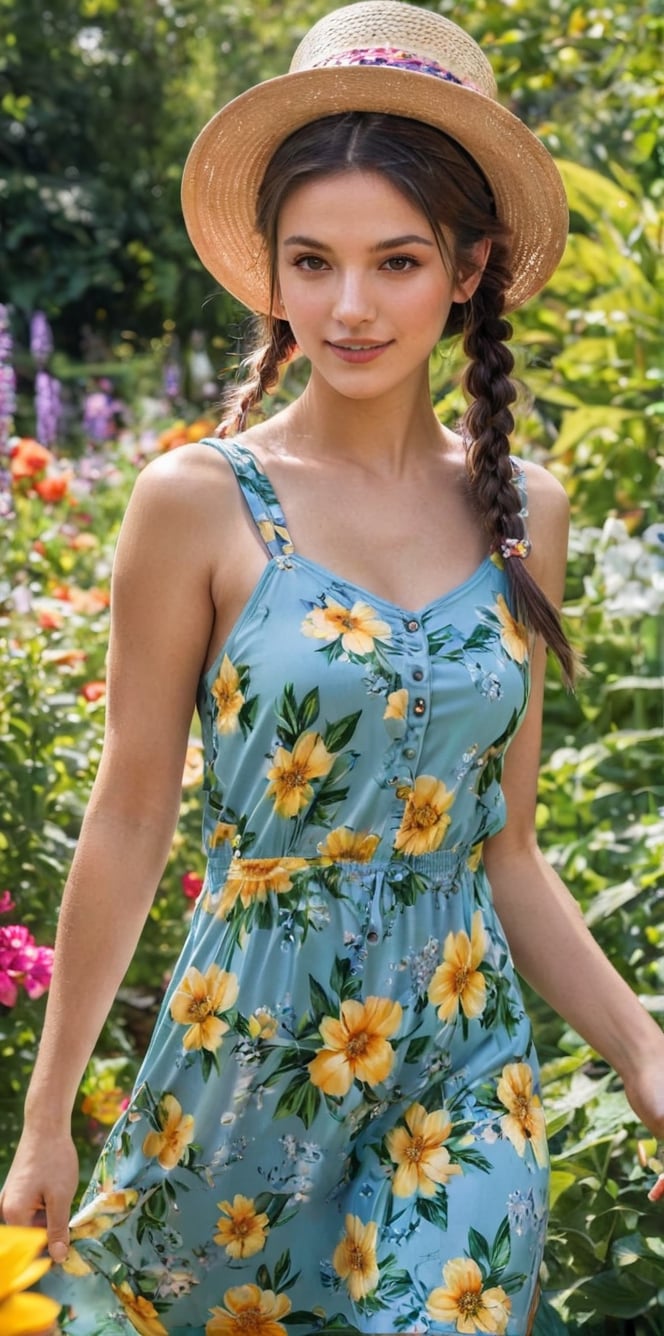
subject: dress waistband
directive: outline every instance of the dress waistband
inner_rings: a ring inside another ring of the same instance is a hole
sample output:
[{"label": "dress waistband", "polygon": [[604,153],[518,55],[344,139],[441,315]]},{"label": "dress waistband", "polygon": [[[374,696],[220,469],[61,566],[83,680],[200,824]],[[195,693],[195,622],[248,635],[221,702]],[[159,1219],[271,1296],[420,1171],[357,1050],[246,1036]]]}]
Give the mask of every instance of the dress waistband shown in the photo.
[{"label": "dress waistband", "polygon": [[281,872],[290,876],[307,869],[313,871],[334,868],[350,879],[372,880],[376,878],[397,882],[414,873],[439,884],[443,888],[456,882],[463,872],[475,872],[481,860],[482,843],[473,845],[459,845],[450,850],[439,850],[431,853],[384,859],[356,860],[326,856],[304,857],[293,855],[246,857],[232,851],[227,844],[209,852],[209,863],[217,874],[226,873],[230,880],[262,881]]}]

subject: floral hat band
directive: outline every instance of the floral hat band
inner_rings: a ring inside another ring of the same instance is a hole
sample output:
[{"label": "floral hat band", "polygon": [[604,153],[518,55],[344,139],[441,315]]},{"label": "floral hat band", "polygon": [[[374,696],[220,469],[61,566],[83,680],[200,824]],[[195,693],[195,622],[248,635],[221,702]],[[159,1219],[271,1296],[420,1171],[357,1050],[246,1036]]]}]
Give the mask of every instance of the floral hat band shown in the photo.
[{"label": "floral hat band", "polygon": [[377,66],[405,70],[428,75],[447,81],[483,94],[484,90],[466,78],[461,78],[450,70],[431,60],[426,60],[414,53],[390,47],[365,47],[346,51],[317,62],[311,68],[325,68],[347,66]]}]

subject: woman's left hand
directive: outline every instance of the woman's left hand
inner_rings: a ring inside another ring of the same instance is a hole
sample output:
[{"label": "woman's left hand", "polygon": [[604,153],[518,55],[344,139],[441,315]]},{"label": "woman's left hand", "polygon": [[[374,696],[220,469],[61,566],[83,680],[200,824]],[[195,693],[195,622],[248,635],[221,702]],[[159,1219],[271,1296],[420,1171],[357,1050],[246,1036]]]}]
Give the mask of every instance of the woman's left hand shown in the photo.
[{"label": "woman's left hand", "polygon": [[[626,1094],[631,1107],[648,1129],[660,1142],[664,1142],[664,1064],[661,1055],[653,1055],[639,1063],[628,1075],[622,1074]],[[647,1195],[652,1202],[664,1199],[664,1173],[660,1173],[655,1184]]]}]

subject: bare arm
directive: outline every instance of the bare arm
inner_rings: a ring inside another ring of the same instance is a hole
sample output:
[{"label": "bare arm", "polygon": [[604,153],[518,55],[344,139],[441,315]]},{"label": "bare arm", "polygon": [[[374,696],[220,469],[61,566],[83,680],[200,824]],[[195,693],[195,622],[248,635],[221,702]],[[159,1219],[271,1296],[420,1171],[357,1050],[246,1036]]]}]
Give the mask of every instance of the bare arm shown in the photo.
[{"label": "bare arm", "polygon": [[[539,850],[535,835],[535,809],[541,741],[542,700],[544,687],[544,649],[539,645],[534,656],[532,692],[526,718],[506,757],[503,780],[508,812],[506,828],[486,844],[486,867],[493,889],[496,908],[507,935],[517,969],[539,994],[619,1072],[633,1108],[657,1136],[664,1137],[664,1035],[595,942],[573,897]],[[554,480],[536,477],[531,502],[534,574],[551,599],[559,606],[563,591],[567,533],[567,504]]]}]

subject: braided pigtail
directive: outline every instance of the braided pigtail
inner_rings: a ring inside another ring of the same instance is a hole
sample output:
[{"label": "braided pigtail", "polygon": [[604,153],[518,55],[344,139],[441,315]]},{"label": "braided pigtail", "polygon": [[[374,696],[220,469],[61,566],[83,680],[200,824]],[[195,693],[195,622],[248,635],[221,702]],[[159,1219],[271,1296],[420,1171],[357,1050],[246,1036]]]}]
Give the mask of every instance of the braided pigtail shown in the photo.
[{"label": "braided pigtail", "polygon": [[280,369],[290,358],[296,347],[295,339],[289,322],[270,315],[257,318],[256,345],[251,353],[243,359],[242,366],[248,373],[243,380],[224,394],[223,405],[223,416],[216,433],[221,438],[246,429],[251,411],[260,404],[265,394],[271,392],[278,384]]},{"label": "braided pigtail", "polygon": [[510,376],[515,362],[507,344],[512,332],[509,322],[503,317],[504,293],[510,279],[507,248],[501,241],[494,240],[490,257],[478,289],[466,306],[464,348],[469,360],[464,379],[464,388],[471,400],[464,417],[464,433],[469,441],[467,467],[470,486],[490,539],[491,550],[504,554],[513,604],[517,613],[533,631],[541,635],[560,662],[565,685],[572,686],[575,674],[575,655],[563,631],[558,612],[528,571],[525,560],[529,547],[510,455],[509,437],[515,424],[510,407],[516,399],[516,388]]}]

